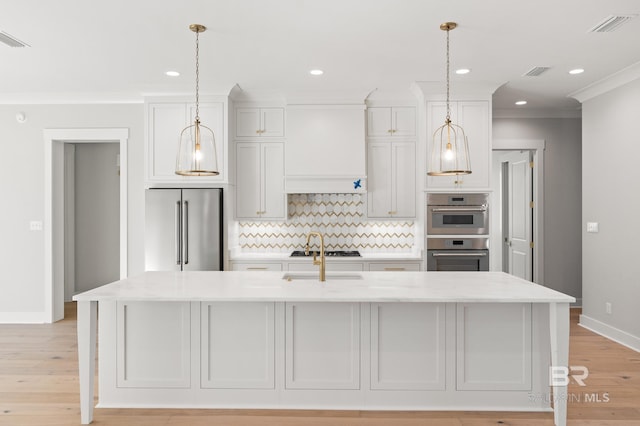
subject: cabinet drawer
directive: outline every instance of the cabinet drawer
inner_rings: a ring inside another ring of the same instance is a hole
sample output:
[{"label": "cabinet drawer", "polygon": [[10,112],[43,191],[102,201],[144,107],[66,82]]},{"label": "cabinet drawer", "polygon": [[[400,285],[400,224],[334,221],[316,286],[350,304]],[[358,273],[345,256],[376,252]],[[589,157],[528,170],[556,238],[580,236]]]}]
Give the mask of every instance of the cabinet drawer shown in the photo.
[{"label": "cabinet drawer", "polygon": [[231,269],[234,271],[282,271],[282,263],[238,263],[234,262]]},{"label": "cabinet drawer", "polygon": [[414,271],[421,271],[420,262],[392,262],[390,263],[371,263],[369,266],[369,271],[387,271],[391,272]]},{"label": "cabinet drawer", "polygon": [[[326,271],[364,271],[364,264],[360,262],[340,262],[330,263],[330,261],[327,261],[326,266]],[[301,263],[289,263],[288,268],[289,271],[318,271],[319,267],[312,264],[312,258],[309,258],[309,262]]]}]

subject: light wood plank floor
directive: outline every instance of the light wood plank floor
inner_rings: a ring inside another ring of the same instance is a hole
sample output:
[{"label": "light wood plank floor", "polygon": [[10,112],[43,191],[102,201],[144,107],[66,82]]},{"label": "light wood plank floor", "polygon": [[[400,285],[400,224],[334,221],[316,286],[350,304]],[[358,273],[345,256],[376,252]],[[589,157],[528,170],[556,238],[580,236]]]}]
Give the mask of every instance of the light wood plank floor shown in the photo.
[{"label": "light wood plank floor", "polygon": [[[76,425],[80,424],[75,303],[65,305],[66,319],[55,324],[37,325],[0,325],[0,425],[30,425],[45,426]],[[553,413],[469,412],[404,412],[255,410],[95,409],[94,425],[141,426],[198,426],[202,425],[231,426],[326,426],[330,425],[349,426],[464,426],[509,425],[514,426],[553,425]],[[571,309],[570,365],[585,365],[590,373],[584,388],[572,383],[569,389],[568,416],[570,426],[640,426],[640,354],[577,326],[580,309]]]}]

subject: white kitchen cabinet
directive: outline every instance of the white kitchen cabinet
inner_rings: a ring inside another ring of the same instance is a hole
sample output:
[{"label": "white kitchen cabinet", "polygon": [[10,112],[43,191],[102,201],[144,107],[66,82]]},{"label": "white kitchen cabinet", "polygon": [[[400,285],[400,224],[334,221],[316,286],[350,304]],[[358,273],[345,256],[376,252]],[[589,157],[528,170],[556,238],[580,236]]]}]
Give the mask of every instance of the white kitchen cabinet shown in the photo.
[{"label": "white kitchen cabinet", "polygon": [[195,104],[187,102],[147,102],[146,179],[149,184],[174,183],[186,184],[191,183],[224,183],[228,182],[227,161],[227,142],[224,123],[225,111],[225,104],[221,102],[208,102],[199,104],[199,113],[201,124],[211,129],[214,133],[216,146],[218,166],[220,172],[219,176],[199,176],[195,177],[181,176],[175,174],[176,160],[181,131],[195,121]]},{"label": "white kitchen cabinet", "polygon": [[191,386],[190,378],[191,370],[191,341],[190,302],[164,302],[152,303],[128,301],[119,301],[117,305],[117,368],[117,388],[187,388]]},{"label": "white kitchen cabinet", "polygon": [[369,264],[369,271],[382,271],[393,272],[416,271],[421,271],[421,261],[415,261],[413,262],[405,261],[402,262],[389,262],[377,263],[379,262]]},{"label": "white kitchen cabinet", "polygon": [[[450,176],[427,176],[427,189],[481,189],[486,190],[490,188],[491,139],[490,131],[491,125],[491,113],[488,101],[459,101],[450,103],[451,119],[453,124],[457,124],[463,128],[468,140],[470,163],[472,173],[468,175]],[[432,148],[434,131],[445,123],[446,113],[446,102],[436,101],[427,103],[427,164],[429,164]]]},{"label": "white kitchen cabinet", "polygon": [[367,107],[367,137],[416,137],[416,108],[412,107]]},{"label": "white kitchen cabinet", "polygon": [[283,267],[282,263],[278,262],[232,262],[231,267],[231,271],[282,271]]},{"label": "white kitchen cabinet", "polygon": [[[496,391],[516,390],[523,391],[530,390],[532,385],[532,323],[530,303],[492,304],[471,304],[457,303],[456,339],[457,355],[457,390]],[[495,314],[499,309],[500,317]]]},{"label": "white kitchen cabinet", "polygon": [[284,159],[283,142],[236,142],[236,217],[240,219],[285,219],[284,169]]},{"label": "white kitchen cabinet", "polygon": [[278,107],[259,108],[249,107],[236,108],[236,138],[255,137],[284,137],[284,108]]},{"label": "white kitchen cabinet", "polygon": [[444,390],[446,386],[445,378],[446,336],[445,304],[405,303],[371,303],[371,389],[390,390]]},{"label": "white kitchen cabinet", "polygon": [[367,152],[368,179],[367,208],[369,218],[415,218],[416,214],[416,155],[415,142],[408,141],[402,142],[384,140],[386,141],[369,141]]},{"label": "white kitchen cabinet", "polygon": [[299,303],[285,303],[285,331],[286,389],[321,389],[328,390],[349,389],[353,390],[360,389],[360,303]]},{"label": "white kitchen cabinet", "polygon": [[201,384],[203,388],[224,389],[273,389],[275,385],[275,322],[274,318],[275,302],[226,303],[222,302],[201,303]]}]

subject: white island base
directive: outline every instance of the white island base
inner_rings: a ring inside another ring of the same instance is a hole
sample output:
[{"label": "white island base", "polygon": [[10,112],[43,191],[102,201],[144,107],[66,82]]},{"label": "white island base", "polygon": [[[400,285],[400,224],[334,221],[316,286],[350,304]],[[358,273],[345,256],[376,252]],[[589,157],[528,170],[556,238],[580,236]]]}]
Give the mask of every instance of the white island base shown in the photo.
[{"label": "white island base", "polygon": [[96,319],[99,325],[99,407],[331,409],[350,410],[446,410],[551,411],[550,400],[555,400],[555,424],[566,425],[566,387],[555,387],[553,398],[549,384],[549,365],[567,367],[570,296],[500,273],[409,273],[367,272],[359,274],[359,279],[318,281],[306,280],[282,281],[282,273],[228,272],[184,273],[153,273],[123,280],[77,296],[82,424],[92,421],[93,383]]}]

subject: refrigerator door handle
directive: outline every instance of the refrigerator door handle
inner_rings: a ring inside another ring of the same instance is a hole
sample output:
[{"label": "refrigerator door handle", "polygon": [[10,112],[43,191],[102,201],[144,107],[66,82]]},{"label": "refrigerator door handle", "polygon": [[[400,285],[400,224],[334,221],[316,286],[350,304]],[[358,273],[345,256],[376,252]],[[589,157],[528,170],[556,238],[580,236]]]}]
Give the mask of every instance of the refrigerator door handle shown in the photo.
[{"label": "refrigerator door handle", "polygon": [[183,257],[185,265],[189,263],[189,218],[188,201],[184,200],[183,221],[183,245],[184,255]]},{"label": "refrigerator door handle", "polygon": [[181,205],[180,201],[176,201],[175,218],[175,237],[176,259],[176,264],[179,265],[181,264],[181,251],[180,247],[181,247],[180,243],[181,237],[181,225],[180,227],[181,219]]}]

